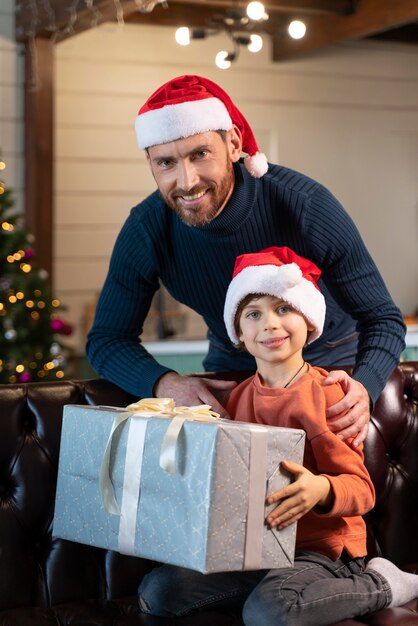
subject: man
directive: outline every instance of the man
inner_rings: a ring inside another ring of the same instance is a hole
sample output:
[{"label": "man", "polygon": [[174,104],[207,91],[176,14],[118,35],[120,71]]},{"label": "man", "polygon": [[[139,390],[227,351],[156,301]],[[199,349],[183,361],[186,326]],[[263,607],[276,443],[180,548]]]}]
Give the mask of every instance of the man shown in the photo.
[{"label": "man", "polygon": [[[199,76],[182,76],[166,83],[152,95],[138,113],[135,127],[139,146],[147,151],[147,158],[158,189],[132,210],[116,242],[106,280],[98,304],[94,323],[88,337],[87,352],[93,366],[99,374],[138,396],[173,397],[177,404],[190,405],[205,403],[225,414],[218,400],[235,385],[231,382],[181,376],[156,362],[141,344],[139,337],[154,294],[162,282],[174,298],[200,313],[208,326],[209,350],[203,366],[209,371],[254,370],[256,365],[250,356],[236,350],[229,341],[223,321],[224,299],[235,258],[242,253],[255,252],[270,246],[288,246],[318,265],[322,271],[320,286],[327,303],[327,316],[322,338],[305,349],[304,358],[317,365],[355,364],[353,379],[341,371],[332,372],[325,381],[330,384],[340,380],[346,393],[345,398],[329,409],[329,416],[348,411],[333,424],[341,439],[355,436],[354,444],[360,443],[366,436],[371,404],[376,400],[398,360],[404,345],[405,329],[400,312],[393,302],[354,224],[336,199],[320,184],[294,171],[269,163],[260,152],[250,126],[226,93],[215,83]],[[249,154],[243,161],[241,152]]]}]

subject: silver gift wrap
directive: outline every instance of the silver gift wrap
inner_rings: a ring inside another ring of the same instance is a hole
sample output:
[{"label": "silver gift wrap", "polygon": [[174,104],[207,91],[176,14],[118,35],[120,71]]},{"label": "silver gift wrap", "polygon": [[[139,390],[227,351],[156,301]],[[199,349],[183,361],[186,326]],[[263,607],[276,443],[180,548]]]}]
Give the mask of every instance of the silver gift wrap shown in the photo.
[{"label": "silver gift wrap", "polygon": [[284,458],[302,464],[305,439],[305,431],[223,420],[203,421],[182,420],[151,416],[147,417],[115,408],[68,405],[64,410],[53,533],[56,537],[197,570],[203,573],[285,567],[293,564],[296,530],[296,523],[283,530],[268,529],[264,522],[269,509],[265,505],[266,496],[289,483],[291,477],[279,467]]}]

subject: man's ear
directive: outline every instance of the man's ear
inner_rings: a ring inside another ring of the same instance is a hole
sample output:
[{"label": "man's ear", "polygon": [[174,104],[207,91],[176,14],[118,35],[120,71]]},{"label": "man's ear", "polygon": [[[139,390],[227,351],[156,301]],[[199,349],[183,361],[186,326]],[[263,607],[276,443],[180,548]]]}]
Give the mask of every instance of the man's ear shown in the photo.
[{"label": "man's ear", "polygon": [[146,149],[145,152],[145,154],[149,168],[154,179],[155,181],[155,177],[153,169],[151,160],[148,149]]},{"label": "man's ear", "polygon": [[227,132],[227,143],[230,156],[232,162],[237,162],[241,156],[242,150],[242,137],[241,133],[239,129],[236,125],[232,125],[234,126]]}]

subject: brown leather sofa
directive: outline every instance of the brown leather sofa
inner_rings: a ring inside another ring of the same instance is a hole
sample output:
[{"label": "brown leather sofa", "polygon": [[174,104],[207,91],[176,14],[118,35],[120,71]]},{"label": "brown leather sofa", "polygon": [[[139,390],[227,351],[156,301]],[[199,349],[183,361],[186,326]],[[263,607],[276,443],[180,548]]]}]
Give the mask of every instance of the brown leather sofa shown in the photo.
[{"label": "brown leather sofa", "polygon": [[[154,566],[151,562],[61,540],[54,540],[51,535],[63,405],[72,403],[124,406],[134,399],[115,386],[102,380],[12,385],[0,385],[0,626],[214,626],[238,626],[242,624],[240,617],[231,613],[204,613],[174,620],[150,617],[138,614],[136,591],[142,575]],[[403,364],[395,370],[375,407],[365,447],[366,458],[377,492],[377,504],[367,518],[369,533],[369,554],[386,556],[402,567],[414,571],[418,562],[418,362]],[[358,619],[341,622],[338,626],[365,624],[377,626],[418,626],[418,602],[414,601],[401,608],[384,610]]]}]

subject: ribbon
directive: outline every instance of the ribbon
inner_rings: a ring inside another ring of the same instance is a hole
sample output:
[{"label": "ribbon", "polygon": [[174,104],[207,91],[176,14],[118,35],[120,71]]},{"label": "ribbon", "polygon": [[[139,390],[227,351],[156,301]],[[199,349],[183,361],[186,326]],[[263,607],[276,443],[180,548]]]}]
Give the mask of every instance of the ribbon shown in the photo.
[{"label": "ribbon", "polygon": [[136,471],[125,471],[123,485],[121,505],[121,514],[118,540],[120,553],[133,554],[135,543],[137,512],[140,492],[141,473],[146,430],[148,419],[130,420],[129,428],[125,466],[127,468],[135,468]]},{"label": "ribbon", "polygon": [[[177,441],[185,420],[196,421],[216,421],[220,419],[219,414],[211,410],[210,405],[201,405],[189,407],[176,407],[173,398],[146,398],[127,406],[127,410],[116,415],[113,421],[106,445],[99,474],[99,489],[103,505],[106,511],[115,515],[121,515],[121,511],[116,500],[114,490],[110,476],[110,457],[111,447],[115,431],[120,426],[127,420],[132,417],[128,434],[123,493],[125,493],[125,487],[132,479],[132,475],[136,476],[136,481],[139,486],[142,463],[142,457],[147,423],[146,419],[142,428],[132,428],[132,422],[139,418],[172,418],[172,421],[163,439],[160,455],[160,466],[170,473],[175,473],[175,456]],[[137,501],[139,497],[139,487],[138,488]]]},{"label": "ribbon", "polygon": [[257,570],[261,568],[264,527],[267,465],[267,429],[258,429],[250,425],[250,457],[249,461],[248,500],[247,521],[244,553],[243,570]]}]

